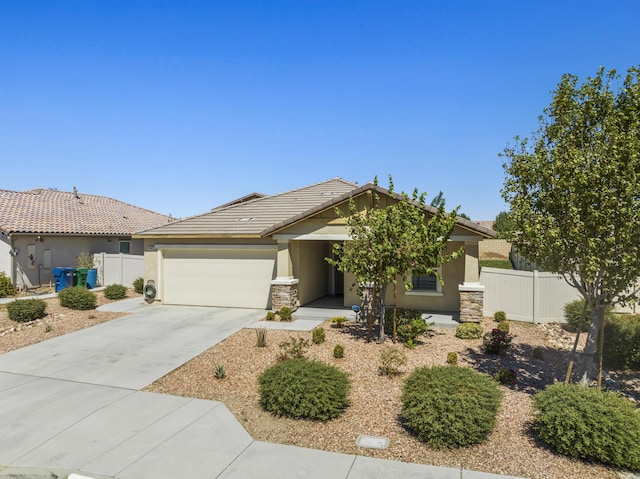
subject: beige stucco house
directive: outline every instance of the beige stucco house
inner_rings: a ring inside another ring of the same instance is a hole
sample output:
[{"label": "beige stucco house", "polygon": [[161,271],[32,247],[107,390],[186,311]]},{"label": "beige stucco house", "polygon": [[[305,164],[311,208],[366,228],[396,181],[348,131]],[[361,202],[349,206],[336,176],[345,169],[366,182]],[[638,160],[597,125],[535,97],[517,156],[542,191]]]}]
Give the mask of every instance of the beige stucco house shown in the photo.
[{"label": "beige stucco house", "polygon": [[[250,200],[215,209],[207,213],[138,233],[133,237],[144,239],[145,279],[156,283],[157,298],[165,304],[237,307],[276,309],[282,306],[301,306],[328,295],[342,296],[344,306],[361,303],[355,291],[350,288],[354,278],[349,274],[342,274],[326,262],[325,258],[331,256],[333,243],[349,241],[345,218],[336,213],[336,207],[347,213],[349,200],[353,199],[360,210],[371,204],[374,192],[381,198],[380,204],[397,201],[398,196],[374,184],[358,185],[338,178],[272,196],[259,196]],[[478,242],[496,235],[493,231],[460,217],[450,240],[450,250],[465,246],[465,255],[442,267],[443,286],[429,277],[415,278],[414,290],[399,293],[398,305],[428,311],[463,312],[461,319],[466,318],[469,298],[482,310],[482,288],[479,284]],[[436,211],[427,205],[427,213]]]},{"label": "beige stucco house", "polygon": [[79,255],[83,252],[91,254],[99,252],[136,254],[143,255],[143,239],[132,239],[133,233],[173,222],[173,218],[106,197],[86,194],[77,191],[67,192],[45,189],[35,189],[22,192],[0,189],[0,270],[10,277],[14,285],[20,288],[30,288],[53,283],[52,269],[56,267],[75,267]]}]

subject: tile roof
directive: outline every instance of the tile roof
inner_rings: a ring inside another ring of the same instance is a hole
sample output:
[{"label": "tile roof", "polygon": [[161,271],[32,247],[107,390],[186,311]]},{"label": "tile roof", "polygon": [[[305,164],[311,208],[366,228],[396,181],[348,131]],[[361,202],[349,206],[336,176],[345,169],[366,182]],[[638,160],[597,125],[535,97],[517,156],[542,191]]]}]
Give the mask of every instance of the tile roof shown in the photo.
[{"label": "tile roof", "polygon": [[279,194],[257,198],[249,201],[224,207],[196,216],[140,233],[144,236],[168,235],[191,236],[204,235],[261,237],[275,225],[311,211],[325,204],[330,206],[334,197],[350,193],[359,186],[340,178],[330,180]]},{"label": "tile roof", "polygon": [[[234,237],[263,238],[296,222],[311,216],[370,190],[375,190],[382,194],[401,197],[385,189],[370,183],[361,186],[339,178],[334,179],[271,196],[266,196],[241,203],[218,208],[206,213],[152,229],[139,233],[140,236],[153,237],[171,236],[178,237]],[[486,237],[491,237],[496,234],[489,229],[459,217],[458,226]],[[424,207],[431,213],[435,213],[436,209],[428,205]]]},{"label": "tile roof", "polygon": [[131,235],[136,232],[173,222],[173,218],[106,197],[74,192],[66,192],[44,189],[36,189],[23,192],[0,190],[0,230],[7,234],[14,233],[97,235]]}]

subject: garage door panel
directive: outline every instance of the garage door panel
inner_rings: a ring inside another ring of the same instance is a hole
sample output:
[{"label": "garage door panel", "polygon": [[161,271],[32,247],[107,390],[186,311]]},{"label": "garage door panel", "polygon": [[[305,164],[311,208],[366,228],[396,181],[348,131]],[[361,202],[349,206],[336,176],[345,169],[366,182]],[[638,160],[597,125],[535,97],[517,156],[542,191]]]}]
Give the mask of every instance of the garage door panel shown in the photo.
[{"label": "garage door panel", "polygon": [[271,280],[275,277],[276,253],[274,249],[266,250],[245,249],[245,250],[167,250],[163,255],[164,286],[163,303],[170,304],[263,308],[269,307],[270,302]]}]

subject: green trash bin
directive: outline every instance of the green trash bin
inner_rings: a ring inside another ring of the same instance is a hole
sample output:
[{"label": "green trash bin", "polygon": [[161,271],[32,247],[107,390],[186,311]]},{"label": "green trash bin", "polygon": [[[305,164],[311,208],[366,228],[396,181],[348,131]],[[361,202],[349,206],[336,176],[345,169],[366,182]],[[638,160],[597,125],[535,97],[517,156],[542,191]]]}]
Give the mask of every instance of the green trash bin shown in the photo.
[{"label": "green trash bin", "polygon": [[76,268],[75,273],[76,277],[76,281],[75,282],[76,286],[81,286],[85,288],[87,288],[87,284],[88,268]]}]

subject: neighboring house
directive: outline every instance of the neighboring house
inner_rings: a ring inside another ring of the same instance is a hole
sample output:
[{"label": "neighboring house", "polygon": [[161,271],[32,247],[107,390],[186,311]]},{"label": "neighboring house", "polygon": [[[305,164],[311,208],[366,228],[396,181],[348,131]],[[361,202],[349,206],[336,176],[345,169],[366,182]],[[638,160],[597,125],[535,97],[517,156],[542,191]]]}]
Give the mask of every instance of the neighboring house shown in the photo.
[{"label": "neighboring house", "polygon": [[20,288],[32,288],[53,282],[52,267],[75,267],[80,252],[93,253],[97,252],[143,254],[143,241],[131,239],[133,233],[173,222],[173,218],[109,198],[79,193],[74,188],[74,192],[62,192],[54,190],[36,189],[23,192],[0,190],[0,270],[10,276],[14,285]]},{"label": "neighboring house", "polygon": [[[355,292],[350,289],[354,276],[340,273],[324,259],[332,255],[332,244],[349,240],[345,219],[336,213],[336,207],[346,213],[351,198],[360,210],[372,204],[374,192],[380,196],[382,205],[397,201],[399,196],[373,184],[359,185],[337,178],[277,195],[266,196],[216,209],[204,214],[136,234],[133,238],[143,238],[145,242],[145,280],[155,280],[158,298],[165,304],[215,306],[278,309],[282,306],[298,307],[328,295],[344,296],[343,305],[348,306],[361,303]],[[460,217],[450,240],[450,251],[465,245],[465,254],[457,260],[442,267],[443,286],[429,277],[417,278],[413,291],[398,293],[398,305],[422,310],[455,312],[469,309],[468,301],[475,301],[482,315],[482,288],[479,284],[478,244],[481,239],[495,237],[495,232]],[[435,207],[425,206],[429,213],[435,212]]]}]

